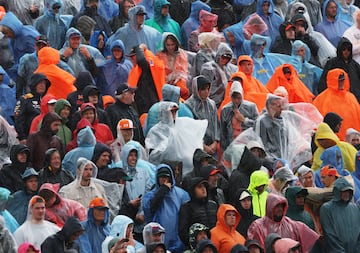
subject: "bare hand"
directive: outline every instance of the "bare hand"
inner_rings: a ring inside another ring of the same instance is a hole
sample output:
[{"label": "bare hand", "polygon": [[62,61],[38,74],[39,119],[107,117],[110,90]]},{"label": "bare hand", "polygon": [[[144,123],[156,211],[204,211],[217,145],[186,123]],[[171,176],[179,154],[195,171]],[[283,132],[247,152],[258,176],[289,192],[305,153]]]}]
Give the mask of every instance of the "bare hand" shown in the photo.
[{"label": "bare hand", "polygon": [[139,223],[144,223],[144,215],[142,214],[137,214],[135,218],[135,220]]},{"label": "bare hand", "polygon": [[235,119],[240,122],[244,122],[245,120],[245,118],[243,114],[236,108],[233,110]]},{"label": "bare hand", "polygon": [[86,59],[90,59],[91,57],[91,55],[87,48],[83,46],[82,45],[79,49],[79,51]]},{"label": "bare hand", "polygon": [[167,182],[163,184],[168,187],[170,190],[172,186],[173,185],[169,182]]},{"label": "bare hand", "polygon": [[141,198],[136,198],[132,200],[131,199],[130,204],[135,207],[136,207],[140,206],[141,202]]},{"label": "bare hand", "polygon": [[63,55],[63,56],[67,58],[73,54],[73,49],[69,47],[68,47],[64,50]]}]

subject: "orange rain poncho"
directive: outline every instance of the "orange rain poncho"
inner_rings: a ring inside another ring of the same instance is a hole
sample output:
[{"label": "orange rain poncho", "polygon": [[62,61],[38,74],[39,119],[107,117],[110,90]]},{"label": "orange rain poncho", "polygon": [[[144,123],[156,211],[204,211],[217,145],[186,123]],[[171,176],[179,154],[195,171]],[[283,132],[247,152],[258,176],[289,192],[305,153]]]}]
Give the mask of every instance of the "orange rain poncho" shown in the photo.
[{"label": "orange rain poncho", "polygon": [[60,55],[59,51],[53,48],[49,47],[43,47],[38,53],[39,64],[38,68],[33,73],[41,73],[45,75],[50,80],[51,84],[47,92],[54,95],[58,99],[62,98],[66,99],[68,95],[72,92],[76,90],[76,87],[73,85],[76,78],[69,73],[62,69],[57,66],[60,60]]},{"label": "orange rain poncho", "polygon": [[[339,132],[337,134],[340,140],[344,141],[346,136],[346,130],[349,128],[353,128],[359,131],[360,129],[360,107],[358,102],[355,96],[349,91],[350,85],[348,74],[342,69],[336,68],[329,71],[327,75],[327,88],[321,93],[317,96],[313,103],[324,117],[328,112],[333,112],[337,114],[343,118],[342,125]],[[344,83],[344,90],[338,90],[338,79],[340,74],[343,74],[345,78]]]},{"label": "orange rain poncho", "polygon": [[[294,67],[290,64],[283,64],[276,68],[274,74],[269,80],[266,86],[269,91],[273,93],[278,86],[284,86],[288,93],[288,99],[290,103],[305,102],[311,103],[314,97],[314,96],[311,92],[306,86],[299,78],[297,72]],[[288,68],[291,72],[289,81],[285,76],[284,71],[283,73],[283,68]]]}]

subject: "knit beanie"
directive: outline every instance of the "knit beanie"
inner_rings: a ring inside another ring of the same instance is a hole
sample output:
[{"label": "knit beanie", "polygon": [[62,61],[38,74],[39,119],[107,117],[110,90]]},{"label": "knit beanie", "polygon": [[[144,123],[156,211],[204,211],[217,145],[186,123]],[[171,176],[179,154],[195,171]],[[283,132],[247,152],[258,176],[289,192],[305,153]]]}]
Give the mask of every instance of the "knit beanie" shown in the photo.
[{"label": "knit beanie", "polygon": [[76,28],[80,31],[86,41],[90,40],[91,33],[93,30],[96,24],[96,23],[91,17],[84,15],[78,19],[77,26]]}]

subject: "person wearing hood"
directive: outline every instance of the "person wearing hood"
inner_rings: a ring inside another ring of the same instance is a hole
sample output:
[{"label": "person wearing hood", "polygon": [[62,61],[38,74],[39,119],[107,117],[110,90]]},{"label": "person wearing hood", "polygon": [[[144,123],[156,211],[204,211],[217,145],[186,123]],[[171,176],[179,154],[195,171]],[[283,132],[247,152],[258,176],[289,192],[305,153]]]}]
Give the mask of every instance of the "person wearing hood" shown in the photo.
[{"label": "person wearing hood", "polygon": [[345,140],[346,134],[346,129],[352,127],[356,129],[360,129],[360,107],[358,101],[355,96],[350,90],[350,82],[349,77],[345,70],[339,68],[335,68],[328,71],[327,78],[327,88],[319,94],[313,102],[321,114],[324,115],[328,112],[332,112],[336,113],[343,119],[341,127],[339,133],[337,134],[340,140]]},{"label": "person wearing hood", "polygon": [[192,95],[185,103],[192,111],[195,119],[208,119],[208,124],[205,135],[203,140],[204,142],[203,150],[211,155],[216,155],[218,142],[219,142],[220,138],[219,124],[217,116],[217,110],[215,102],[209,98],[211,82],[203,75],[199,75],[193,79],[192,84]]},{"label": "person wearing hood", "polygon": [[95,146],[93,155],[91,159],[94,164],[98,167],[98,171],[97,178],[101,179],[103,180],[109,169],[109,164],[111,164],[112,160],[112,153],[109,147],[101,142],[97,142]]},{"label": "person wearing hood", "polygon": [[[175,86],[180,87],[180,94],[181,98],[186,99],[190,96],[187,84],[191,76],[190,72],[191,64],[188,62],[190,61],[189,52],[186,51],[180,48],[180,41],[176,35],[172,33],[166,32],[162,34],[161,50],[157,52],[156,56],[161,59],[164,63],[166,79],[166,83]],[[177,101],[172,101],[178,103],[178,99]]]},{"label": "person wearing hood", "polygon": [[176,186],[174,176],[172,170],[168,165],[161,164],[157,166],[157,182],[155,188],[151,191],[145,194],[142,200],[142,208],[144,212],[146,222],[154,221],[162,224],[167,232],[165,235],[165,239],[164,243],[171,252],[184,252],[184,247],[177,233],[179,221],[174,219],[179,212],[181,205],[190,200],[188,193]]},{"label": "person wearing hood", "polygon": [[58,193],[60,187],[60,183],[54,184],[49,183],[45,183],[41,185],[39,190],[38,195],[44,198],[46,202],[45,201],[46,210],[45,215],[45,219],[55,224],[59,227],[62,228],[67,220],[71,217],[75,217],[81,221],[84,221],[86,218],[86,208],[78,202],[70,199],[62,198]]},{"label": "person wearing hood", "polygon": [[275,241],[274,244],[274,252],[277,253],[292,253],[305,252],[302,250],[302,246],[298,241],[288,238],[282,238],[280,239]]},{"label": "person wearing hood", "polygon": [[[165,245],[164,243],[165,239],[165,229],[159,223],[155,222],[150,222],[144,227],[143,234],[144,247],[139,250],[135,251],[138,253],[147,253],[147,246],[156,243],[161,243]],[[170,250],[165,252],[170,253]]]},{"label": "person wearing hood", "polygon": [[252,200],[253,198],[251,194],[247,189],[243,188],[239,188],[233,196],[233,197],[229,202],[230,204],[234,206],[240,215],[241,219],[236,228],[237,231],[245,238],[247,238],[247,233],[248,229],[252,222],[259,218],[261,218],[260,217],[254,214],[253,211],[253,205]]},{"label": "person wearing hood", "polygon": [[120,1],[119,4],[119,10],[118,15],[114,16],[109,22],[110,27],[113,33],[114,33],[120,28],[124,26],[129,22],[129,17],[128,13],[129,9],[135,6],[135,4],[133,0],[126,0],[124,1]]},{"label": "person wearing hood", "polygon": [[7,74],[2,66],[0,66],[0,106],[1,110],[0,114],[10,125],[14,125],[13,117],[14,115],[14,109],[16,105],[16,92],[10,86],[10,80],[8,74]]},{"label": "person wearing hood", "polygon": [[219,205],[225,203],[225,196],[223,190],[219,187],[218,186],[218,179],[222,177],[218,175],[221,174],[221,170],[219,169],[214,165],[208,164],[210,165],[205,165],[200,168],[200,175],[203,179],[208,181],[208,199],[212,200],[218,204]]},{"label": "person wearing hood", "polygon": [[71,173],[71,172],[62,168],[62,162],[61,158],[60,151],[55,148],[49,148],[45,153],[45,157],[44,164],[43,168],[39,171],[39,176],[38,178],[39,182],[39,186],[40,186],[44,183],[50,183],[54,184],[59,183],[61,187],[68,184],[74,180],[74,178]]},{"label": "person wearing hood", "polygon": [[30,150],[27,145],[18,144],[11,147],[10,152],[10,157],[11,163],[5,164],[0,171],[0,186],[9,189],[11,193],[13,193],[24,188],[24,183],[22,179],[22,176],[30,162]]},{"label": "person wearing hood", "polygon": [[360,45],[356,39],[357,37],[360,33],[360,10],[356,10],[352,15],[353,23],[354,21],[353,25],[346,30],[345,31],[343,35],[343,37],[347,38],[351,42],[353,46],[352,51],[353,59],[358,63],[360,63],[360,50],[359,52]]},{"label": "person wearing hood", "polygon": [[40,129],[44,116],[49,112],[54,112],[55,104],[57,100],[56,99],[54,95],[47,93],[49,94],[44,95],[44,96],[41,100],[40,110],[40,114],[38,115],[32,120],[29,132],[29,134],[32,134],[36,132]]},{"label": "person wearing hood", "polygon": [[349,91],[354,94],[358,101],[360,101],[360,88],[357,87],[357,85],[360,81],[360,66],[353,58],[352,52],[353,46],[351,42],[346,38],[341,38],[337,46],[337,56],[327,61],[320,79],[318,86],[318,90],[319,94],[325,90],[328,86],[328,72],[333,69],[338,68],[344,70],[347,74],[349,79],[350,85]]},{"label": "person wearing hood", "polygon": [[23,244],[19,245],[18,250],[17,252],[20,253],[28,253],[28,251],[36,253],[38,253],[41,251],[32,244],[30,243],[22,243]]},{"label": "person wearing hood", "polygon": [[95,85],[95,84],[94,80],[90,72],[86,70],[82,71],[80,71],[76,76],[74,83],[75,88],[76,86],[76,90],[68,95],[67,100],[70,102],[71,106],[71,111],[70,115],[74,115],[75,113],[76,112],[80,110],[80,105],[84,102],[83,93],[84,88],[89,85]]},{"label": "person wearing hood", "polygon": [[320,79],[322,73],[322,69],[315,65],[309,63],[311,54],[309,47],[303,42],[299,40],[295,40],[292,44],[292,49],[291,56],[299,60],[301,63],[296,65],[298,77],[314,95],[318,95],[318,83]]},{"label": "person wearing hood", "polygon": [[326,249],[327,252],[341,252],[354,253],[358,251],[359,247],[359,236],[360,232],[359,227],[354,224],[360,223],[359,209],[352,201],[354,190],[353,186],[344,178],[340,178],[335,181],[333,192],[333,199],[323,204],[320,209],[320,220],[324,233]]},{"label": "person wearing hood", "polygon": [[211,239],[217,249],[219,253],[225,253],[229,252],[236,244],[240,244],[245,245],[245,238],[238,232],[237,232],[236,228],[239,223],[241,219],[241,216],[233,206],[229,204],[221,204],[217,212],[217,222],[215,227],[210,230],[211,234]]},{"label": "person wearing hood", "polygon": [[196,253],[210,252],[211,253],[218,253],[218,251],[216,247],[213,242],[209,239],[202,239],[198,244],[196,248]]},{"label": "person wearing hood", "polygon": [[318,234],[302,222],[294,221],[285,215],[288,208],[288,204],[286,198],[281,196],[270,193],[269,194],[266,201],[266,216],[256,220],[250,225],[248,232],[248,238],[258,240],[261,246],[264,247],[265,239],[269,234],[274,232],[278,233],[282,237],[286,237],[300,242],[303,248],[303,252],[309,252],[319,238]]},{"label": "person wearing hood", "polygon": [[341,152],[343,158],[344,166],[348,171],[353,172],[355,168],[355,159],[357,151],[352,145],[344,141],[340,141],[337,136],[329,126],[328,124],[324,123],[320,123],[317,130],[315,134],[315,139],[314,141],[317,147],[317,148],[313,156],[313,163],[311,168],[315,171],[319,169],[322,163],[321,158],[322,153],[323,154],[324,150],[331,147],[336,145],[340,148]]},{"label": "person wearing hood", "polygon": [[279,234],[275,233],[270,233],[265,239],[265,252],[268,253],[275,253],[274,245],[277,240],[281,239],[281,236]]},{"label": "person wearing hood", "polygon": [[[9,201],[11,197],[10,192],[7,188],[0,187],[0,212],[1,218],[2,216],[4,220],[2,225],[7,228],[8,228],[11,233],[14,233],[19,227],[19,225],[17,221],[10,212],[6,209],[8,201]],[[0,225],[1,227],[1,222]]]},{"label": "person wearing hood", "polygon": [[314,173],[311,168],[308,167],[304,165],[302,165],[297,171],[298,176],[301,186],[306,188],[309,187],[316,187],[315,182],[315,177]]},{"label": "person wearing hood", "polygon": [[258,111],[255,103],[248,101],[244,99],[244,92],[240,82],[238,81],[233,81],[231,86],[230,91],[231,102],[228,103],[222,108],[220,116],[220,144],[223,151],[225,151],[232,141],[243,131],[253,126],[258,116]]},{"label": "person wearing hood", "polygon": [[308,13],[310,22],[313,27],[314,27],[319,23],[322,21],[321,7],[321,3],[319,1],[315,0],[295,0],[290,3],[289,3],[287,11],[285,18],[285,20],[290,20],[292,16],[296,15],[294,14],[295,12],[299,13],[302,9],[305,13],[305,7]]},{"label": "person wearing hood", "polygon": [[216,51],[215,60],[204,63],[201,68],[200,74],[205,76],[209,80],[211,80],[211,84],[210,93],[209,97],[215,101],[217,107],[218,109],[223,100],[225,95],[225,91],[227,83],[231,75],[237,71],[236,66],[231,63],[231,59],[233,58],[233,53],[229,46],[225,43],[220,43]]},{"label": "person wearing hood", "polygon": [[266,86],[268,90],[272,93],[280,86],[283,86],[288,92],[288,102],[293,103],[302,102],[311,103],[314,97],[314,96],[311,92],[306,86],[300,79],[296,70],[291,64],[283,64],[275,69],[274,73],[267,83]]},{"label": "person wearing hood", "polygon": [[47,92],[54,95],[56,99],[65,98],[72,92],[76,90],[76,88],[73,84],[76,78],[71,74],[57,66],[60,61],[60,55],[59,51],[51,47],[43,47],[38,53],[39,64],[37,69],[33,73],[42,73],[47,76],[51,84]]},{"label": "person wearing hood", "polygon": [[328,0],[323,3],[322,14],[323,12],[323,20],[315,26],[315,30],[321,33],[330,41],[333,46],[337,46],[343,34],[351,25],[350,23],[345,21],[344,19],[340,19],[339,14],[341,9],[337,1],[332,0]]},{"label": "person wearing hood", "polygon": [[125,55],[129,54],[132,48],[141,44],[144,43],[151,52],[156,52],[158,47],[158,42],[161,41],[161,33],[152,27],[147,26],[144,24],[145,16],[147,13],[143,5],[138,5],[129,9],[128,15],[129,17],[129,22],[125,26],[120,28],[110,37],[108,41],[108,45],[111,45],[112,41],[119,39],[126,45],[125,51]]},{"label": "person wearing hood", "polygon": [[111,58],[105,61],[99,66],[99,74],[97,80],[97,86],[99,89],[101,95],[110,95],[115,97],[116,91],[120,84],[126,82],[128,78],[129,73],[133,66],[130,60],[126,59],[125,54],[125,46],[121,40],[115,40],[110,44]]},{"label": "person wearing hood", "polygon": [[268,194],[267,187],[268,189],[269,181],[269,176],[266,172],[259,170],[257,170],[252,173],[250,177],[250,183],[248,189],[252,196],[252,200],[253,214],[260,217],[264,217],[266,213],[266,202]]},{"label": "person wearing hood", "polygon": [[163,99],[159,102],[152,105],[148,112],[145,122],[145,134],[146,136],[150,129],[160,121],[158,112],[159,110],[159,106],[162,101],[174,102],[178,105],[179,109],[177,113],[177,117],[185,117],[194,118],[194,117],[191,111],[184,103],[180,101],[181,93],[181,88],[170,84],[165,84],[162,89],[162,95]]},{"label": "person wearing hood", "polygon": [[309,194],[307,189],[301,187],[295,186],[286,188],[285,197],[287,200],[289,205],[286,214],[286,216],[290,218],[295,221],[300,221],[302,222],[315,231],[315,227],[314,222],[311,217],[309,213],[304,210],[305,200],[308,194]]},{"label": "person wearing hood", "polygon": [[67,26],[66,21],[62,19],[61,15],[63,4],[63,0],[44,0],[45,9],[44,14],[36,19],[34,26],[40,34],[45,34],[51,42],[51,47],[60,50],[63,45],[65,41],[65,37]]},{"label": "person wearing hood", "polygon": [[66,149],[66,147],[71,140],[72,138],[72,133],[70,129],[67,125],[68,124],[70,119],[71,105],[69,101],[65,99],[60,99],[56,101],[54,110],[62,119],[61,127],[57,133],[57,136],[61,139],[64,149]]},{"label": "person wearing hood", "polygon": [[108,245],[110,244],[111,240],[115,238],[119,239],[121,238],[125,238],[129,240],[128,244],[126,248],[128,253],[135,253],[135,251],[139,250],[145,246],[142,244],[133,237],[133,231],[134,223],[132,219],[124,215],[117,215],[112,222],[110,228],[110,230],[109,234],[102,243],[102,253],[109,253],[110,251]]},{"label": "person wearing hood", "polygon": [[195,223],[191,225],[189,229],[189,243],[190,249],[183,252],[186,253],[195,253],[199,244],[204,240],[209,239],[210,239],[210,231],[208,227],[200,223]]},{"label": "person wearing hood", "polygon": [[145,220],[144,213],[143,209],[141,205],[142,198],[145,194],[151,190],[152,186],[151,179],[147,168],[143,167],[138,164],[138,160],[141,156],[139,153],[139,151],[134,144],[129,143],[124,145],[121,155],[122,164],[126,174],[130,176],[133,180],[127,183],[125,187],[129,197],[130,203],[133,208],[133,212],[130,218],[134,219],[134,229],[135,237],[138,241],[142,241],[142,231],[145,224]]},{"label": "person wearing hood", "polygon": [[45,152],[50,148],[57,148],[60,152],[63,157],[64,153],[63,146],[60,138],[56,134],[60,128],[61,124],[61,117],[54,112],[49,112],[44,116],[41,127],[39,131],[30,135],[27,140],[27,144],[30,150],[30,161],[34,169],[38,171],[41,169],[44,162],[45,156]]},{"label": "person wearing hood", "polygon": [[96,182],[92,179],[96,178],[97,173],[98,169],[97,169],[96,165],[86,158],[80,157],[77,161],[76,179],[72,182],[62,187],[59,192],[59,195],[65,198],[74,200],[79,202],[83,206],[88,207],[91,200],[96,197],[100,197],[106,200],[106,196],[104,188],[100,183]]},{"label": "person wearing hood", "polygon": [[6,208],[10,212],[20,225],[25,222],[28,210],[28,205],[29,201],[33,196],[37,194],[38,188],[38,174],[32,167],[28,167],[22,175],[22,179],[24,183],[24,187],[20,190],[19,190],[12,194],[10,199],[8,201]]},{"label": "person wearing hood", "polygon": [[[0,242],[0,249],[2,252],[13,253],[17,253],[17,245],[14,238],[12,234],[7,227],[5,223],[4,217],[0,217],[0,235],[1,233]],[[21,250],[18,251],[21,253],[23,253],[19,251]]]},{"label": "person wearing hood", "polygon": [[58,232],[60,228],[54,224],[46,220],[45,219],[45,200],[41,197],[35,194],[30,200],[28,204],[28,211],[27,220],[14,232],[14,237],[18,246],[25,242],[33,244],[35,247],[39,248],[42,243],[44,242],[47,237],[53,235]]},{"label": "person wearing hood", "polygon": [[31,92],[24,95],[20,97],[16,104],[15,111],[15,128],[18,134],[18,138],[21,143],[25,144],[26,140],[27,139],[32,121],[36,116],[40,114],[40,106],[42,98],[47,92],[51,84],[48,78],[44,75],[39,73],[40,74],[33,74],[30,79],[30,86]]},{"label": "person wearing hood", "polygon": [[283,166],[276,170],[269,182],[269,192],[283,196],[285,195],[285,192],[287,188],[295,184],[295,183],[298,179],[294,174],[292,170],[290,170],[288,166]]},{"label": "person wearing hood", "polygon": [[360,153],[358,152],[357,152],[355,160],[355,171],[351,173],[352,178],[354,182],[354,189],[355,187],[354,195],[354,199],[355,203],[358,203],[358,201],[360,198]]},{"label": "person wearing hood", "polygon": [[66,40],[63,47],[60,51],[60,59],[66,62],[71,68],[74,72],[76,77],[81,71],[87,70],[91,73],[93,77],[97,77],[98,71],[97,65],[104,61],[104,57],[99,50],[91,46],[87,45],[81,43],[82,34],[76,29],[72,27],[67,30],[66,35]]},{"label": "person wearing hood", "polygon": [[346,134],[345,141],[353,145],[358,150],[359,150],[360,138],[360,132],[352,128],[349,128],[346,130]]},{"label": "person wearing hood", "polygon": [[216,213],[218,209],[218,205],[213,201],[208,199],[208,182],[201,177],[193,177],[190,182],[189,189],[190,200],[182,205],[180,209],[179,216],[179,226],[178,233],[182,241],[187,248],[189,248],[189,229],[192,224],[196,223],[200,223],[210,228],[210,229],[214,227],[216,223],[217,218]]},{"label": "person wearing hood", "polygon": [[90,160],[92,157],[94,149],[96,142],[96,138],[90,124],[88,120],[84,119],[79,121],[77,129],[73,132],[74,137],[72,141],[68,145],[66,150],[68,151],[64,157],[63,162],[62,160],[62,165],[64,169],[70,171],[73,176],[76,177],[76,162],[79,157],[84,157]]},{"label": "person wearing hood", "polygon": [[169,10],[171,4],[169,1],[165,0],[154,0],[153,7],[154,5],[154,17],[146,20],[144,24],[154,28],[162,34],[165,32],[169,32],[173,34],[179,39],[181,45],[182,44],[183,44],[180,30],[180,26],[179,23],[174,20],[170,17]]},{"label": "person wearing hood", "polygon": [[198,0],[191,3],[191,8],[189,17],[187,18],[181,26],[181,32],[184,43],[185,50],[186,48],[187,50],[187,45],[188,39],[192,31],[196,30],[199,26],[200,25],[199,16],[200,11],[203,10],[210,12],[211,11],[211,7],[207,4],[199,0]]},{"label": "person wearing hood", "polygon": [[84,229],[84,233],[78,238],[77,242],[80,247],[79,253],[86,253],[90,252],[97,253],[101,253],[102,243],[109,234],[110,232],[110,225],[108,224],[109,220],[109,208],[105,200],[99,197],[98,197],[91,200],[87,214],[87,220],[81,223]]},{"label": "person wearing hood", "polygon": [[99,14],[98,9],[99,4],[99,0],[84,0],[84,9],[74,16],[72,20],[71,19],[70,27],[76,27],[79,20],[81,16],[87,16],[91,18],[95,21],[95,28],[93,29],[98,30],[105,31],[105,32],[108,37],[110,36],[112,32],[110,27],[107,21],[104,16]]},{"label": "person wearing hood", "polygon": [[291,55],[292,47],[292,45],[295,39],[295,27],[291,22],[287,21],[282,23],[279,27],[279,29],[280,35],[277,36],[270,50],[271,52],[276,53]]},{"label": "person wearing hood", "polygon": [[76,252],[80,252],[80,246],[76,243],[76,239],[83,233],[84,233],[84,229],[81,224],[77,217],[69,217],[66,221],[65,225],[60,231],[55,234],[48,237],[45,240],[41,245],[41,250],[42,252],[65,253],[71,250]]}]

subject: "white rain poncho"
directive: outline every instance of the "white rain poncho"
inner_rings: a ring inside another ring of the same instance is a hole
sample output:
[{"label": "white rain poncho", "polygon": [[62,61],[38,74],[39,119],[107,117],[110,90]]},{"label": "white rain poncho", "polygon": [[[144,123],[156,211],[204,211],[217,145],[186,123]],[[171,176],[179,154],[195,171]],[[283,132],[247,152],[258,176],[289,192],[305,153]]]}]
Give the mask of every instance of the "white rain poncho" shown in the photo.
[{"label": "white rain poncho", "polygon": [[0,168],[2,168],[4,164],[9,163],[11,163],[10,156],[10,150],[12,146],[18,144],[17,134],[15,128],[9,125],[9,124],[1,115],[0,118]]},{"label": "white rain poncho", "polygon": [[202,149],[203,145],[203,138],[208,124],[207,120],[196,120],[185,117],[177,118],[173,119],[172,113],[170,109],[177,106],[177,104],[173,102],[160,102],[159,109],[159,116],[160,122],[151,128],[147,136],[145,141],[147,149],[150,150],[149,161],[157,165],[161,163],[164,159],[174,161],[183,161],[183,175],[189,173],[193,168],[193,157],[194,151],[198,148]]}]

